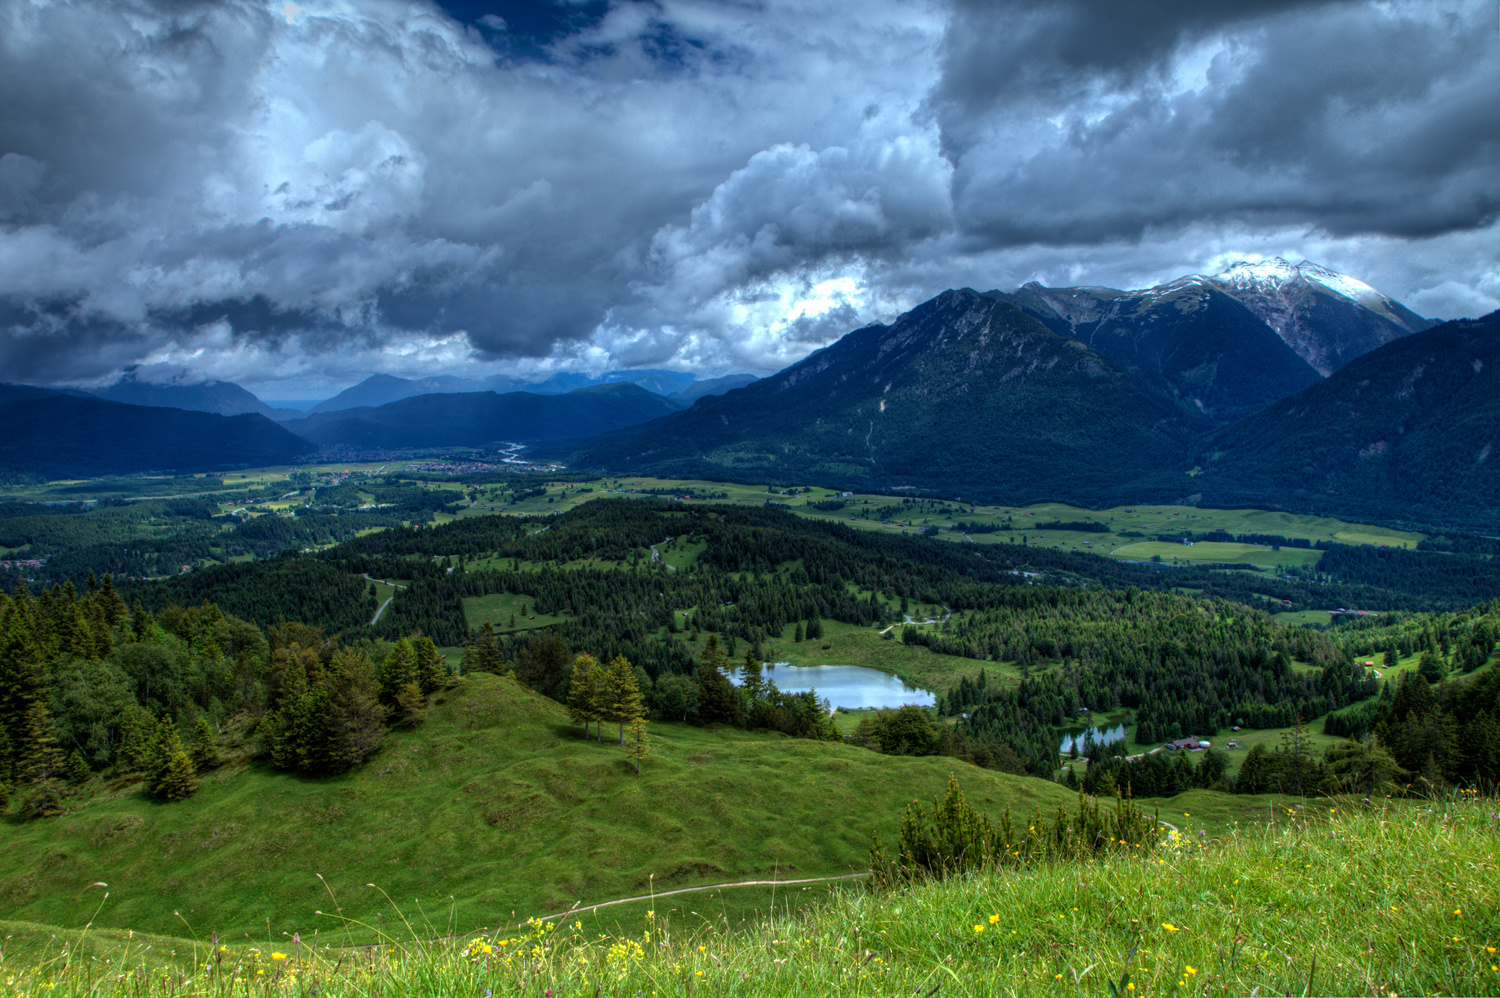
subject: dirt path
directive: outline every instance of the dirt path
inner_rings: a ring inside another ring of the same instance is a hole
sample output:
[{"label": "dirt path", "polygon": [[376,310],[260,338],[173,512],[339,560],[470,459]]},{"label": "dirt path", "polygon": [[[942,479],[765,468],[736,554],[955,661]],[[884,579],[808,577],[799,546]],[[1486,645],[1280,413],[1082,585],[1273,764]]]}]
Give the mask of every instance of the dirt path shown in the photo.
[{"label": "dirt path", "polygon": [[[378,606],[378,609],[369,624],[372,626],[377,623],[384,611],[394,599],[394,593]],[[375,579],[371,577],[366,573],[363,578],[369,581],[389,586],[393,589],[405,589],[409,587],[403,586],[382,580]]]}]

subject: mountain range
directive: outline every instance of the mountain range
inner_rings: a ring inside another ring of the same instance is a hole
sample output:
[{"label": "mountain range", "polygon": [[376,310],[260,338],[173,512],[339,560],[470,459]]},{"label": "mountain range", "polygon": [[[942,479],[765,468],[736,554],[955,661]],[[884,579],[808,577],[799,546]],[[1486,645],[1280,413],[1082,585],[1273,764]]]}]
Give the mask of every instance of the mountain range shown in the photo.
[{"label": "mountain range", "polygon": [[282,423],[285,428],[319,445],[389,449],[452,446],[477,446],[491,442],[578,439],[653,420],[680,410],[683,404],[648,391],[633,382],[589,386],[558,395],[542,395],[525,392],[480,392],[423,394],[384,404],[318,413]]},{"label": "mountain range", "polygon": [[1084,504],[1161,501],[1293,507],[1391,521],[1484,525],[1500,514],[1492,446],[1500,431],[1500,397],[1492,380],[1498,316],[1437,325],[1367,286],[1314,264],[1277,261],[1234,267],[1215,277],[1191,276],[1143,291],[1026,285],[1013,292],[950,290],[886,325],[862,328],[772,377],[665,418],[591,440],[568,458],[579,469],[839,484],[853,488],[916,487],[1005,502],[1061,499]]},{"label": "mountain range", "polygon": [[951,289],[886,324],[858,329],[767,379],[736,374],[706,381],[678,371],[562,373],[545,380],[371,377],[304,413],[273,409],[231,382],[152,384],[128,375],[91,396],[76,389],[0,388],[10,438],[0,445],[0,464],[12,468],[79,473],[279,463],[321,447],[396,449],[525,442],[579,470],[922,489],[1013,503],[1052,498],[1086,504],[1161,501],[1288,506],[1376,519],[1475,524],[1500,513],[1492,450],[1500,429],[1500,396],[1494,384],[1496,316],[1439,325],[1361,282],[1312,263],[1274,259],[1180,279],[1143,290],[1027,284],[1012,291]]},{"label": "mountain range", "polygon": [[576,372],[562,372],[541,381],[531,382],[500,374],[482,380],[446,376],[418,379],[408,379],[382,374],[373,375],[311,408],[309,415],[383,405],[408,398],[431,394],[455,394],[485,392],[503,393],[522,392],[535,395],[558,395],[589,387],[616,384],[634,384],[654,394],[687,402],[740,387],[757,379],[750,374],[736,374],[700,381],[695,374],[662,370],[609,371],[598,377]]}]

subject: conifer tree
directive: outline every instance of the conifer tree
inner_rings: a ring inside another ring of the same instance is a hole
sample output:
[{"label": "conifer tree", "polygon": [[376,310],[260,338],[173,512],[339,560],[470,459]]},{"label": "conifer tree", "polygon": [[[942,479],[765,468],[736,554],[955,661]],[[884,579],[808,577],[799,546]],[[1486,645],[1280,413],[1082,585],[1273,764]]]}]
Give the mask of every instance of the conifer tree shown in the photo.
[{"label": "conifer tree", "polygon": [[181,749],[179,744],[179,749],[170,756],[161,775],[155,785],[155,793],[159,798],[170,801],[180,801],[192,796],[199,787],[199,781],[191,760],[186,752]]},{"label": "conifer tree", "polygon": [[92,772],[80,750],[75,748],[69,755],[66,765],[68,782],[75,784],[86,782]]},{"label": "conifer tree", "polygon": [[632,760],[635,766],[637,777],[641,771],[641,763],[649,754],[648,746],[649,742],[646,719],[642,717],[636,717],[630,722],[628,730],[628,739],[622,736],[622,746],[628,758]]},{"label": "conifer tree", "polygon": [[414,727],[424,722],[427,708],[427,698],[416,682],[408,682],[397,694],[392,715],[393,723],[409,728]]},{"label": "conifer tree", "polygon": [[329,706],[326,730],[329,736],[329,770],[339,773],[367,760],[378,750],[385,737],[388,711],[379,701],[380,688],[375,679],[373,666],[368,657],[355,649],[345,649],[336,653],[330,665]]},{"label": "conifer tree", "polygon": [[20,760],[19,782],[25,785],[36,785],[61,782],[67,775],[65,756],[57,747],[50,711],[45,704],[39,701],[33,703],[26,716],[22,756]]},{"label": "conifer tree", "polygon": [[423,694],[429,695],[444,687],[448,680],[447,666],[432,639],[424,636],[416,639],[413,645],[416,661],[416,672],[417,682]]},{"label": "conifer tree", "polygon": [[576,657],[565,706],[571,718],[584,726],[586,740],[589,736],[590,725],[602,719],[601,709],[605,672],[594,656],[584,652]]},{"label": "conifer tree", "polygon": [[394,706],[402,690],[409,684],[417,682],[416,659],[411,645],[406,638],[397,641],[385,662],[381,677],[382,701],[389,706]]},{"label": "conifer tree", "polygon": [[619,744],[624,746],[626,725],[645,716],[644,699],[637,679],[627,659],[622,655],[618,655],[608,663],[599,712],[605,718],[619,725]]},{"label": "conifer tree", "polygon": [[163,789],[168,772],[172,768],[176,756],[180,754],[186,756],[175,721],[168,715],[161,718],[157,723],[155,734],[148,755],[148,782],[154,794],[159,797],[165,797]]},{"label": "conifer tree", "polygon": [[220,762],[211,725],[204,716],[200,714],[194,727],[191,757],[195,770],[201,773],[216,768]]},{"label": "conifer tree", "polygon": [[487,622],[478,629],[472,632],[470,640],[466,647],[462,667],[464,672],[469,673],[488,672],[497,674],[503,671],[503,664],[498,648],[497,638],[492,624]]}]

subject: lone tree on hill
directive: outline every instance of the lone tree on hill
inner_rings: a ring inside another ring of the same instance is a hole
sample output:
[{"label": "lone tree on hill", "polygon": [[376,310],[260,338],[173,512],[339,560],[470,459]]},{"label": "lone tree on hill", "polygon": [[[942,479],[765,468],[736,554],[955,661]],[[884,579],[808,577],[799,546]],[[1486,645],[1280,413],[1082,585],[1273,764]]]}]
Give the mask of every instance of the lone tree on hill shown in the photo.
[{"label": "lone tree on hill", "polygon": [[647,720],[643,717],[637,717],[630,722],[628,731],[629,735],[628,739],[622,739],[622,746],[628,758],[633,761],[636,771],[636,775],[640,776],[642,760],[648,756],[648,743]]}]

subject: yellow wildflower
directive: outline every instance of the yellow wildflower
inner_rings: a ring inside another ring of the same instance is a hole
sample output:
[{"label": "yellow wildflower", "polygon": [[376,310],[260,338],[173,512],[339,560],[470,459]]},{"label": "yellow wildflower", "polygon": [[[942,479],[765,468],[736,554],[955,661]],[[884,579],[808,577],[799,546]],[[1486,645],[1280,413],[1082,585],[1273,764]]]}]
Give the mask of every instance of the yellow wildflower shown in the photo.
[{"label": "yellow wildflower", "polygon": [[[997,914],[993,914],[989,917],[988,921],[990,925],[995,925],[1000,920],[1000,916]],[[1493,948],[1491,951],[1493,952]]]},{"label": "yellow wildflower", "polygon": [[1169,932],[1176,932],[1180,930],[1174,925],[1170,923],[1162,923],[1162,928]]},{"label": "yellow wildflower", "polygon": [[981,924],[974,924],[973,929],[976,934],[983,933],[985,930],[985,926]]},{"label": "yellow wildflower", "polygon": [[1192,976],[1197,975],[1198,971],[1190,965],[1186,965],[1184,973],[1188,976]]},{"label": "yellow wildflower", "polygon": [[286,954],[279,952],[273,952],[271,955],[271,959],[275,961],[281,961],[287,958]]}]

